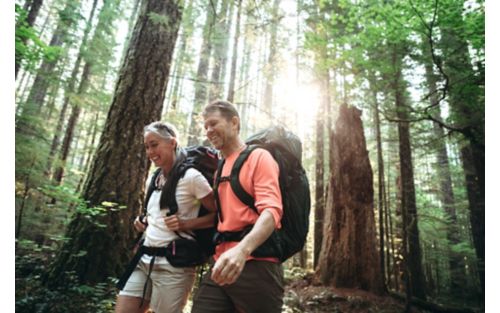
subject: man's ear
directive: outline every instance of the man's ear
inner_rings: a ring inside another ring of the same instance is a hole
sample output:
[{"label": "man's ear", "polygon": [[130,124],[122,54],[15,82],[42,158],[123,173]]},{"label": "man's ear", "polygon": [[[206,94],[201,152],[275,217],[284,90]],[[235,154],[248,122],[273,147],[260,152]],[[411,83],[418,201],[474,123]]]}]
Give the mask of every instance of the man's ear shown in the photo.
[{"label": "man's ear", "polygon": [[239,129],[240,120],[239,117],[235,116],[234,115],[231,119],[232,124],[237,128],[235,129]]}]

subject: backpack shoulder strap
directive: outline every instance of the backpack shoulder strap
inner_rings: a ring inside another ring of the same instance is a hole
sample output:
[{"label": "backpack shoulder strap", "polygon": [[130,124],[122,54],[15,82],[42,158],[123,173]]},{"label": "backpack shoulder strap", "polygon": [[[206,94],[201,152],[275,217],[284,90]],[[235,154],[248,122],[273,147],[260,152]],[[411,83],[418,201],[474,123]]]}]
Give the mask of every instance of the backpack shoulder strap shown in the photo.
[{"label": "backpack shoulder strap", "polygon": [[167,178],[167,183],[163,186],[162,193],[160,199],[160,208],[169,208],[169,214],[175,214],[178,210],[178,205],[176,200],[175,193],[177,186],[178,182],[184,175],[189,166],[186,166],[186,155],[185,151],[181,151],[173,165]]},{"label": "backpack shoulder strap", "polygon": [[248,193],[244,190],[240,182],[239,176],[241,169],[243,165],[246,161],[253,150],[254,151],[259,145],[248,145],[240,154],[236,160],[232,168],[230,176],[230,185],[235,195],[239,198],[241,202],[245,204],[251,208],[256,212],[257,212],[255,205],[255,199]]},{"label": "backpack shoulder strap", "polygon": [[161,172],[161,168],[157,168],[154,172],[147,190],[144,205],[144,214],[146,214],[149,200],[153,192],[156,188],[156,181],[158,176]]},{"label": "backpack shoulder strap", "polygon": [[225,163],[225,159],[219,159],[217,168],[213,191],[216,204],[218,220],[223,221],[223,216],[222,216],[220,200],[218,190],[219,185],[221,181],[221,175],[223,167]]}]

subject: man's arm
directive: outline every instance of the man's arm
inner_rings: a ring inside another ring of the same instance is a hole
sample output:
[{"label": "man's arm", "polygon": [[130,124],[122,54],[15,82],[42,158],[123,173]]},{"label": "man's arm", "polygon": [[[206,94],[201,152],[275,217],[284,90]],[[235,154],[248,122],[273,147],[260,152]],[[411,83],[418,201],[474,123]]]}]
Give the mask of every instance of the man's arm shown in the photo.
[{"label": "man's arm", "polygon": [[217,284],[222,285],[231,284],[235,282],[241,273],[245,265],[247,257],[258,247],[268,239],[275,229],[275,222],[272,213],[265,209],[260,215],[252,229],[236,246],[223,253],[216,262],[212,270],[212,278]]}]

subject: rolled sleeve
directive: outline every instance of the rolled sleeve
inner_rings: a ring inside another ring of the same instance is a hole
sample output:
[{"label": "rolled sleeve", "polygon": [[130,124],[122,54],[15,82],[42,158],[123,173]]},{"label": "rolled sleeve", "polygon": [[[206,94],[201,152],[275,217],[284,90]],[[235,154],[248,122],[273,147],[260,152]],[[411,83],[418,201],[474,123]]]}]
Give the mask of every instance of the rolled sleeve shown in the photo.
[{"label": "rolled sleeve", "polygon": [[262,149],[258,149],[261,151],[257,159],[257,165],[253,174],[253,182],[255,198],[255,206],[260,215],[265,210],[269,211],[272,215],[274,219],[276,229],[281,228],[281,220],[283,212],[282,201],[282,197],[279,184],[279,166],[268,151]]}]

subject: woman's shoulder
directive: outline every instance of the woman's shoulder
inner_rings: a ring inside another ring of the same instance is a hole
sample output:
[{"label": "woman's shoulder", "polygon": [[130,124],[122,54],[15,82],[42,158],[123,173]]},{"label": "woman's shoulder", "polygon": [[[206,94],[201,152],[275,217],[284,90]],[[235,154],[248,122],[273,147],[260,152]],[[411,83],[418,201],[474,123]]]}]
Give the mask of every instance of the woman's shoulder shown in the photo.
[{"label": "woman's shoulder", "polygon": [[195,168],[191,167],[187,169],[182,179],[189,182],[196,182],[202,180],[200,179],[205,179],[201,172]]}]

